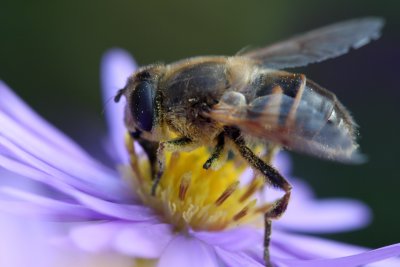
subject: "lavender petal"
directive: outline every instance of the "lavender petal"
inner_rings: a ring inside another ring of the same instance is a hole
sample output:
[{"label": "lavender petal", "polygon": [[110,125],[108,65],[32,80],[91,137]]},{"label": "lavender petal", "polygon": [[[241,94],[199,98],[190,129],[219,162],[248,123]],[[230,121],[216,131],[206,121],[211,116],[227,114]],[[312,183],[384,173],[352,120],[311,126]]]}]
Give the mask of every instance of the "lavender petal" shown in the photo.
[{"label": "lavender petal", "polygon": [[117,178],[117,174],[113,171],[103,166],[99,166],[95,164],[88,164],[66,154],[61,151],[57,151],[55,147],[25,129],[20,125],[4,114],[0,112],[0,123],[2,126],[0,130],[1,137],[0,140],[0,154],[6,154],[10,157],[16,158],[25,163],[59,178],[64,177],[64,181],[84,191],[90,192],[94,194],[102,194],[103,197],[114,199],[118,196],[126,196],[126,187],[123,186],[122,181]]},{"label": "lavender petal", "polygon": [[46,207],[37,205],[33,203],[28,203],[17,201],[6,201],[0,200],[0,211],[11,215],[22,216],[29,219],[41,219],[45,218],[47,220],[53,221],[70,222],[74,222],[92,220],[96,219],[101,216],[94,215],[92,219],[87,211],[83,211],[79,207],[75,212],[71,209],[66,209],[65,207],[61,207],[58,209],[50,209]]},{"label": "lavender petal", "polygon": [[74,244],[78,246],[82,250],[90,252],[97,252],[112,251],[112,246],[113,240],[115,236],[120,230],[122,223],[118,222],[111,222],[107,223],[90,224],[82,226],[78,226],[73,228],[70,233],[69,236]]},{"label": "lavender petal", "polygon": [[[273,226],[291,231],[317,233],[332,233],[357,229],[366,226],[371,220],[371,211],[367,206],[359,201],[350,199],[316,199],[309,185],[299,179],[291,178],[290,181],[293,187],[291,200],[285,213]],[[271,202],[282,196],[282,192],[273,188],[267,188],[258,196],[260,203]]]},{"label": "lavender petal", "polygon": [[153,220],[155,216],[150,209],[141,205],[125,204],[110,202],[82,192],[67,184],[61,182],[48,175],[37,170],[38,169],[31,168],[9,158],[3,157],[0,153],[0,165],[7,169],[24,176],[29,177],[43,183],[47,184],[71,197],[88,208],[104,215],[120,219],[135,221],[144,221]]},{"label": "lavender petal", "polygon": [[13,216],[7,215],[9,214],[0,213],[0,227],[1,231],[0,248],[0,260],[1,266],[10,267],[24,267],[29,266],[54,267],[55,260],[55,256],[47,242],[47,238],[53,233],[53,226],[38,220],[26,220],[26,218]]},{"label": "lavender petal", "polygon": [[338,267],[336,266],[345,267],[351,267],[362,266],[367,264],[374,263],[393,257],[400,256],[400,244],[396,244],[394,245],[388,246],[355,255],[337,258],[331,259],[300,260],[290,259],[279,259],[278,261],[286,266],[309,267]]},{"label": "lavender petal", "polygon": [[166,247],[173,237],[173,232],[170,225],[157,223],[158,224],[146,223],[140,224],[132,224],[120,230],[116,237],[114,243],[114,247],[118,252],[135,257],[144,258],[159,258],[162,253]]},{"label": "lavender petal", "polygon": [[359,201],[348,199],[328,199],[324,200],[308,200],[301,203],[296,202],[290,203],[286,213],[279,221],[276,225],[288,230],[312,233],[329,233],[345,231],[361,228],[369,223],[371,219],[371,213],[369,208]]},{"label": "lavender petal", "polygon": [[94,223],[76,227],[71,230],[70,235],[71,240],[80,248],[86,251],[93,252],[116,251],[125,255],[142,258],[158,258],[172,238],[172,232],[170,226],[166,224],[138,223],[133,223],[121,221],[112,221],[114,222],[102,223]]},{"label": "lavender petal", "polygon": [[[71,139],[45,120],[35,112],[25,103],[2,81],[0,81],[0,113],[10,118],[19,124],[24,126],[25,131],[43,140],[55,148],[60,152],[62,152],[79,161],[87,163],[93,163],[93,158],[89,155],[77,144]],[[4,130],[4,125],[2,127]]]},{"label": "lavender petal", "polygon": [[222,249],[218,247],[216,249],[217,254],[227,266],[232,267],[255,266],[253,267],[265,267],[265,265],[263,261],[261,261],[257,260],[242,252],[233,252]]},{"label": "lavender petal", "polygon": [[[304,266],[295,264],[295,260],[304,261],[302,264],[311,264],[306,266],[320,266],[318,261],[323,261],[324,265],[325,258],[328,263],[332,261],[335,263],[327,266],[343,266],[336,262],[336,258],[343,259],[359,254],[359,257],[354,258],[358,261],[363,259],[363,255],[368,255],[370,251],[366,248],[325,239],[315,237],[291,234],[275,230],[273,231],[271,247],[271,254],[274,262],[287,263],[294,259],[293,263],[283,266]],[[373,262],[379,260],[375,259],[376,260],[368,262],[368,267],[383,267],[400,266],[400,259],[387,259],[381,262]],[[400,256],[400,246],[398,243],[396,250]],[[348,266],[359,266],[366,263],[359,262],[358,264]],[[314,259],[315,261],[315,265],[313,265]],[[386,259],[383,256],[382,259]],[[382,256],[383,254],[378,255]]]},{"label": "lavender petal", "polygon": [[127,204],[123,204],[106,201],[102,199],[96,198],[90,195],[78,192],[74,192],[74,198],[85,206],[95,211],[105,215],[113,217],[117,219],[132,221],[136,222],[145,221],[155,221],[156,216],[151,209],[145,206],[141,205]]},{"label": "lavender petal", "polygon": [[162,254],[157,267],[168,267],[172,266],[177,267],[205,267],[203,266],[212,267],[216,267],[220,266],[213,248],[207,244],[195,238],[188,236],[178,235],[171,241]]},{"label": "lavender petal", "polygon": [[250,227],[241,227],[219,232],[193,232],[192,235],[208,244],[215,246],[224,248],[225,250],[234,251],[241,251],[256,248],[255,244],[260,244],[260,248],[263,241],[263,235],[260,231]]},{"label": "lavender petal", "polygon": [[55,189],[68,195],[74,195],[73,191],[79,191],[71,186],[66,184],[52,176],[51,176],[44,172],[28,165],[26,165],[9,157],[5,156],[0,153],[0,167],[1,167],[14,173],[31,179],[38,182],[45,184]]},{"label": "lavender petal", "polygon": [[124,136],[126,132],[123,119],[124,117],[125,98],[121,98],[120,103],[114,103],[113,100],[118,90],[124,87],[129,76],[136,70],[137,66],[135,62],[128,52],[121,49],[115,48],[106,52],[102,59],[101,69],[103,100],[110,133],[111,145],[114,158],[117,163],[125,163],[129,162],[128,156],[124,144]]},{"label": "lavender petal", "polygon": [[68,203],[63,201],[57,200],[27,192],[8,187],[1,187],[0,190],[3,196],[10,196],[21,201],[0,200],[0,210],[13,214],[26,216],[29,215],[38,218],[44,218],[49,220],[66,221],[82,221],[99,220],[110,219],[110,217],[97,213],[87,208],[77,204]]},{"label": "lavender petal", "polygon": [[288,233],[274,229],[271,240],[271,255],[278,257],[290,258],[308,260],[323,258],[331,258],[347,256],[354,254],[365,252],[368,249],[361,247],[355,246],[321,238],[296,234],[292,233]]}]

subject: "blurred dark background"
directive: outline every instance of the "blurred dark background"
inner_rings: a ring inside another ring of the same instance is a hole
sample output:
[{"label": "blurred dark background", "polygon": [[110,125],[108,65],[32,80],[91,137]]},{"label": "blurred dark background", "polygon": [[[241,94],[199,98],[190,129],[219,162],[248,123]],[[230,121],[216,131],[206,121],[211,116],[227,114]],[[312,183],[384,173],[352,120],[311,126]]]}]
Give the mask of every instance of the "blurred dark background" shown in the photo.
[{"label": "blurred dark background", "polygon": [[[381,16],[387,20],[381,39],[345,56],[297,70],[304,73],[325,87],[336,93],[341,100],[351,111],[360,126],[362,151],[369,156],[369,163],[357,166],[346,166],[294,154],[294,174],[310,182],[320,197],[353,197],[366,202],[374,211],[374,221],[367,229],[328,237],[344,241],[371,247],[381,246],[400,241],[400,216],[399,212],[400,196],[400,174],[397,168],[400,148],[400,89],[400,29],[399,4],[395,1],[263,1],[259,0],[243,1],[166,1],[104,1],[25,1],[15,0],[0,2],[0,77],[42,115],[90,150],[99,150],[101,141],[106,132],[100,96],[99,65],[103,52],[112,47],[121,47],[130,51],[141,65],[160,61],[169,62],[191,56],[209,54],[221,54],[230,55],[247,46],[260,46],[327,24],[346,19],[365,16]],[[94,133],[98,140],[93,139]]]}]

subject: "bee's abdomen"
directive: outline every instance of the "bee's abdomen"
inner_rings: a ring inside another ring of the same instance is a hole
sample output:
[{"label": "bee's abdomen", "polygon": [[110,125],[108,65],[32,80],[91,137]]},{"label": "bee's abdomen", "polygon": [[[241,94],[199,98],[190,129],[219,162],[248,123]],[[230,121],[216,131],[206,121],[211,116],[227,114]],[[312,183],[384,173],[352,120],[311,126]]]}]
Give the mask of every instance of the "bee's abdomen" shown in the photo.
[{"label": "bee's abdomen", "polygon": [[278,87],[282,89],[282,93],[290,97],[294,98],[297,94],[305,77],[301,74],[295,74],[283,72],[273,72],[271,73],[262,74],[255,79],[253,86],[255,87],[256,97],[260,97],[272,94],[275,92]]},{"label": "bee's abdomen", "polygon": [[264,134],[275,141],[289,148],[300,151],[314,153],[324,157],[343,160],[354,152],[357,146],[354,139],[354,131],[355,125],[348,112],[338,100],[334,94],[326,90],[309,80],[302,74],[293,74],[285,72],[275,71],[262,74],[253,84],[255,88],[255,96],[250,102],[246,117],[250,118],[262,125],[260,135]]},{"label": "bee's abdomen", "polygon": [[255,97],[252,104],[256,106],[258,115],[267,114],[276,114],[277,117],[275,122],[281,126],[295,123],[299,127],[303,126],[305,131],[308,127],[304,124],[308,121],[314,121],[317,117],[319,121],[330,124],[345,125],[351,128],[353,123],[351,118],[346,110],[337,99],[334,94],[324,89],[312,81],[306,79],[305,75],[278,71],[260,75],[253,84],[255,88]]}]

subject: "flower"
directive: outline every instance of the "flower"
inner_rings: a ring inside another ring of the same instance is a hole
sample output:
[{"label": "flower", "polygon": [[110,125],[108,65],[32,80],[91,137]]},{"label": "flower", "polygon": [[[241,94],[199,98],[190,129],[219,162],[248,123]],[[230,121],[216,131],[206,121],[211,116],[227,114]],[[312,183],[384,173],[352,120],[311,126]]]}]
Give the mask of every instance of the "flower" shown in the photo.
[{"label": "flower", "polygon": [[[54,246],[49,240],[58,232],[61,225],[46,221],[41,218],[27,220],[24,215],[15,215],[8,213],[0,213],[0,266],[5,267],[24,267],[28,266],[39,267],[65,267],[69,266],[80,267],[104,267],[108,266],[119,267],[123,267],[132,266],[132,259],[127,256],[122,258],[120,254],[112,253],[89,254],[76,247],[68,246]],[[15,174],[9,172],[0,168],[0,182],[1,186],[11,185],[15,187],[22,187],[26,190],[39,193],[43,188]],[[0,195],[0,199],[4,200],[5,195]]]},{"label": "flower", "polygon": [[[138,177],[146,172],[146,161],[141,157],[132,160],[126,150],[124,139],[125,132],[122,118],[123,104],[107,104],[135,68],[135,64],[126,52],[116,49],[106,54],[103,60],[102,72],[107,120],[110,127],[110,138],[107,146],[117,168],[112,169],[100,163],[70,139],[35,113],[12,92],[4,83],[0,83],[0,164],[2,168],[48,186],[51,192],[40,194],[11,186],[0,187],[2,194],[14,198],[0,201],[0,210],[21,214],[38,216],[62,222],[80,222],[69,226],[68,241],[85,251],[92,252],[114,251],[136,259],[137,266],[151,265],[160,267],[171,266],[265,266],[262,257],[263,231],[247,221],[251,218],[250,209],[256,215],[258,208],[267,208],[263,194],[241,200],[241,196],[249,189],[252,182],[245,183],[251,176],[251,170],[238,166],[243,172],[240,182],[245,186],[239,187],[233,181],[238,172],[232,162],[223,165],[211,179],[204,174],[200,163],[205,153],[200,150],[187,154],[170,155],[165,173],[156,200],[148,195],[146,177]],[[370,251],[366,249],[299,234],[293,232],[310,232],[317,233],[341,231],[360,227],[368,223],[369,213],[365,206],[355,200],[315,200],[308,185],[292,177],[291,182],[294,186],[291,203],[284,217],[274,223],[271,245],[271,261],[276,266],[358,266],[376,262],[400,254],[400,244],[393,245]],[[286,177],[290,176],[290,168],[284,155],[280,155],[275,164]],[[128,164],[137,164],[134,176]],[[226,198],[216,204],[225,192]],[[397,261],[383,265],[399,265]],[[128,149],[136,148],[129,144]],[[219,177],[224,173],[226,177]]]}]

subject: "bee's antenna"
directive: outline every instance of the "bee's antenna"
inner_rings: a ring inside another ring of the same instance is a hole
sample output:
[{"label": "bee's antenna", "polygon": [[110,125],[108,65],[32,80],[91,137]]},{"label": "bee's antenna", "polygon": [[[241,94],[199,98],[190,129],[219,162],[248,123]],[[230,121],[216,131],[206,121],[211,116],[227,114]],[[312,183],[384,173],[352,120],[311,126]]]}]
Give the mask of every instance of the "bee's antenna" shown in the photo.
[{"label": "bee's antenna", "polygon": [[118,91],[114,98],[114,102],[118,103],[123,94],[124,94],[125,88],[119,90]]},{"label": "bee's antenna", "polygon": [[111,100],[112,100],[116,103],[118,103],[120,100],[123,94],[124,94],[125,88],[121,89],[120,88],[117,92],[117,94],[113,97],[108,98],[105,102],[103,107],[102,114],[104,114],[106,109],[107,105],[109,105]]}]

